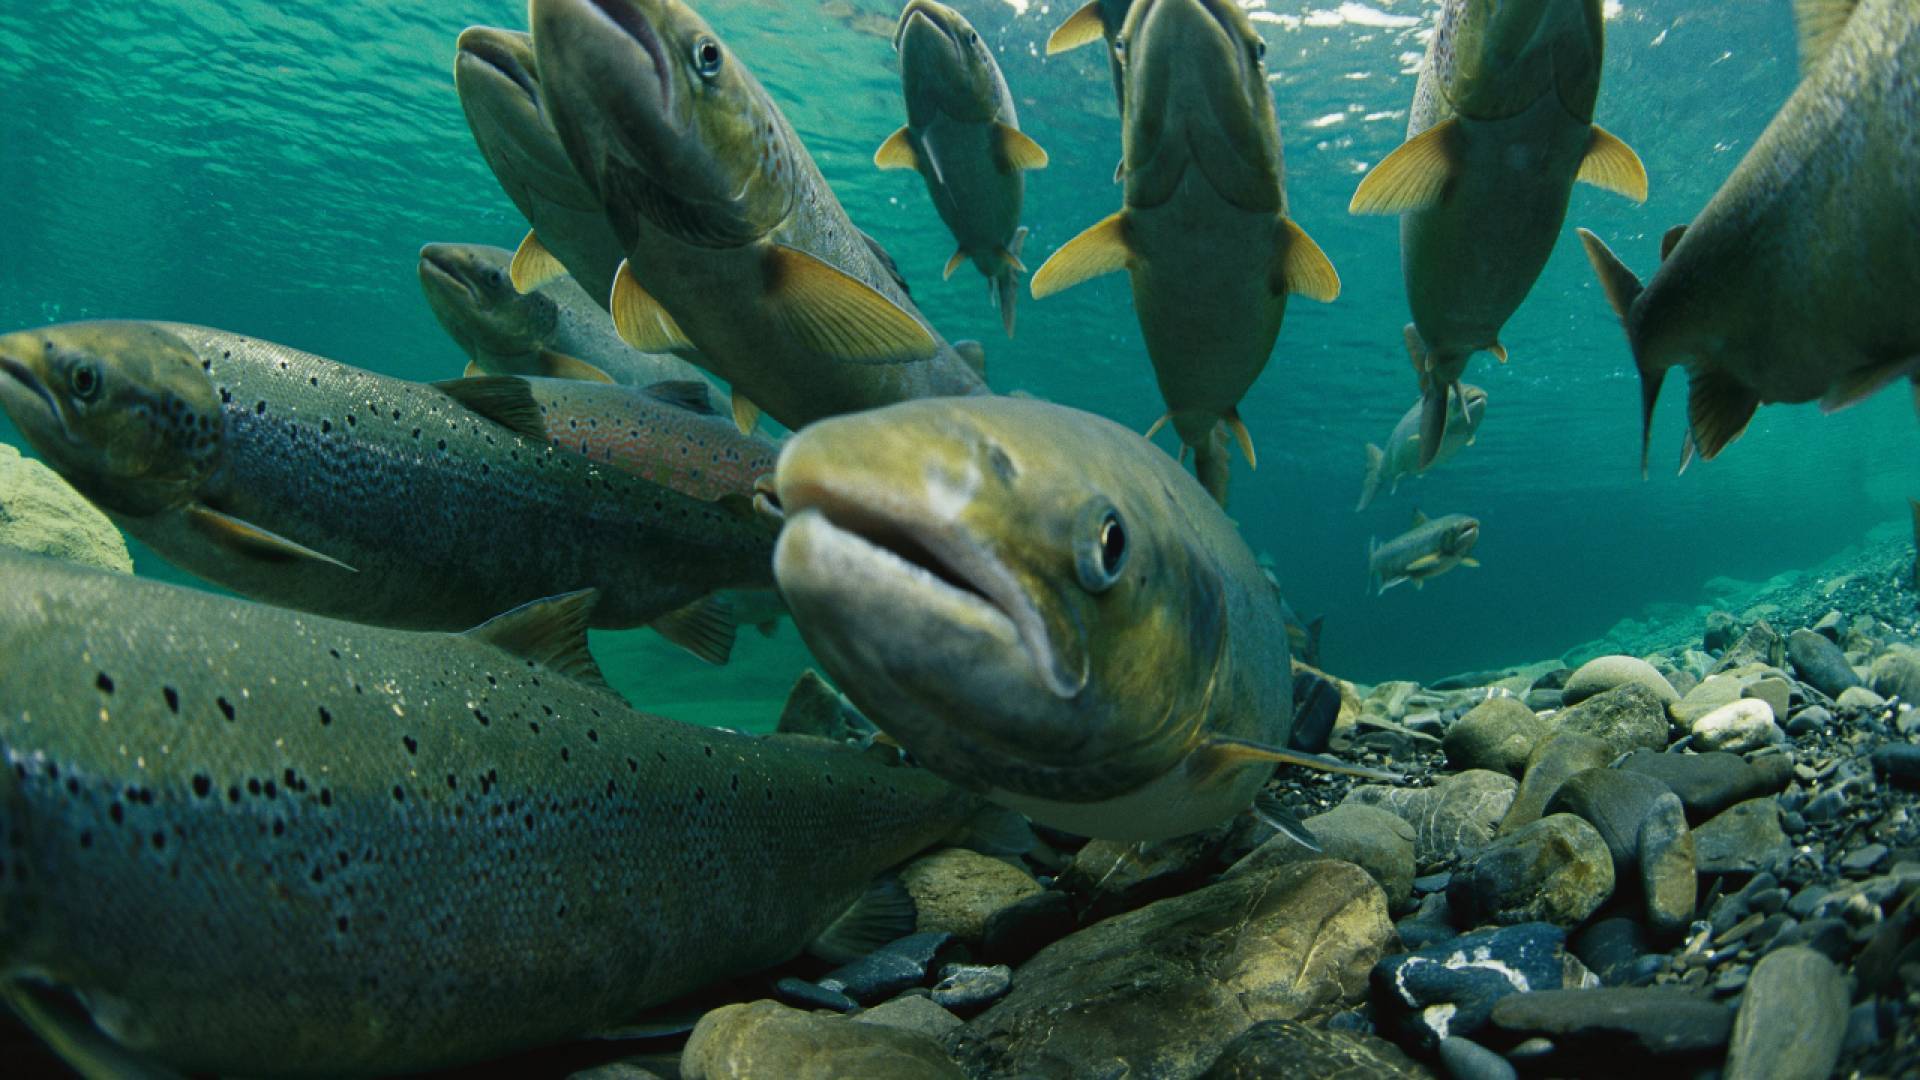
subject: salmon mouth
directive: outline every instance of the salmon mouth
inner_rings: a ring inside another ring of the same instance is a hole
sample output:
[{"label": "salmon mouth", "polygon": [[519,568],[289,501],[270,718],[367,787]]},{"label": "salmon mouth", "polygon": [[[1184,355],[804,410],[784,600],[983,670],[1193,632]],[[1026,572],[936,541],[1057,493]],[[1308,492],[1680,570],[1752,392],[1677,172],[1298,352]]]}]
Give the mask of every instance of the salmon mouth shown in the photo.
[{"label": "salmon mouth", "polygon": [[[64,437],[72,441],[72,433],[54,395],[41,379],[25,364],[11,356],[0,354],[0,382],[0,406],[6,406],[11,402],[25,403],[29,398],[44,407],[48,417]],[[10,407],[4,410],[12,414],[19,427],[27,428],[23,418]]]},{"label": "salmon mouth", "polygon": [[477,32],[484,29],[476,27],[462,33],[456,48],[460,58],[470,58],[517,87],[536,108],[540,99],[538,85],[533,76],[519,61],[490,34]]},{"label": "salmon mouth", "polygon": [[600,15],[634,42],[647,54],[658,83],[661,113],[666,113],[672,101],[671,82],[664,47],[650,20],[629,0],[590,0],[591,5]]},{"label": "salmon mouth", "polygon": [[457,266],[440,253],[429,248],[421,251],[419,268],[421,276],[439,287],[448,291],[458,290],[465,293],[472,303],[478,305],[483,301],[476,287],[462,274]]}]

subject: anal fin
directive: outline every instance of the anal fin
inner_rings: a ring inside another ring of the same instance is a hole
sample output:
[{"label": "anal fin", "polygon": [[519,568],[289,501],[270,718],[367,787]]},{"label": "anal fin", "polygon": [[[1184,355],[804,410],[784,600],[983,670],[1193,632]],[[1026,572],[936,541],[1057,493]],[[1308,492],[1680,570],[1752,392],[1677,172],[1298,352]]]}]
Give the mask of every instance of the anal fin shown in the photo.
[{"label": "anal fin", "polygon": [[917,908],[911,896],[897,878],[890,876],[879,879],[806,948],[809,953],[833,963],[845,964],[860,958],[891,942],[914,932],[918,918]]},{"label": "anal fin", "polygon": [[271,531],[196,502],[188,505],[183,511],[189,523],[206,538],[230,553],[251,560],[280,563],[325,564],[350,573],[357,571],[352,566]]},{"label": "anal fin", "polygon": [[726,664],[735,641],[737,629],[730,604],[719,595],[709,595],[654,620],[649,626],[662,637],[710,664],[718,666]]},{"label": "anal fin", "polygon": [[669,312],[638,283],[627,260],[623,260],[617,271],[609,305],[615,327],[620,338],[636,349],[652,352],[675,352],[693,348],[693,344]]},{"label": "anal fin", "polygon": [[919,169],[919,157],[913,146],[909,130],[903,126],[892,133],[876,151],[873,160],[876,167],[883,170]]},{"label": "anal fin", "polygon": [[1743,432],[1750,422],[1759,404],[1758,396],[1751,389],[1720,369],[1703,365],[1690,368],[1688,402],[1689,425],[1702,461],[1710,461]]},{"label": "anal fin", "polygon": [[1240,449],[1248,462],[1250,468],[1257,469],[1257,459],[1250,434],[1236,407],[1228,411],[1224,419],[1229,429],[1234,436]]},{"label": "anal fin", "polygon": [[1908,357],[1852,370],[1835,380],[1820,401],[1822,413],[1831,413],[1865,400],[1900,378],[1920,374],[1920,357]]},{"label": "anal fin", "polygon": [[1283,217],[1279,219],[1279,241],[1269,285],[1275,293],[1297,294],[1320,302],[1330,302],[1338,297],[1341,286],[1338,274],[1320,247],[1291,219]]}]

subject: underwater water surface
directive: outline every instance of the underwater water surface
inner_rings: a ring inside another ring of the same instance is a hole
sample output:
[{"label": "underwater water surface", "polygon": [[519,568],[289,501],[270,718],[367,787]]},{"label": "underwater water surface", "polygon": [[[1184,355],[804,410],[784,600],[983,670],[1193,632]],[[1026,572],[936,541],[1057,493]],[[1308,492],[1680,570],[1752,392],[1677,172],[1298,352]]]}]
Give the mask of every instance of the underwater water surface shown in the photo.
[{"label": "underwater water surface", "polygon": [[[1433,0],[1257,0],[1246,5],[1269,46],[1266,60],[1285,145],[1291,215],[1325,250],[1344,282],[1337,303],[1293,302],[1267,371],[1240,407],[1261,456],[1257,471],[1236,460],[1231,511],[1253,549],[1270,554],[1295,610],[1326,617],[1322,663],[1352,679],[1420,678],[1557,656],[1652,602],[1693,603],[1711,578],[1759,579],[1815,563],[1905,510],[1920,481],[1913,408],[1899,389],[1829,417],[1812,405],[1767,407],[1725,456],[1677,476],[1683,393],[1671,385],[1655,423],[1652,478],[1639,477],[1639,388],[1624,338],[1572,234],[1576,224],[1595,230],[1637,271],[1651,272],[1662,233],[1702,207],[1798,79],[1790,4],[1724,0],[1623,0],[1607,4],[1608,51],[1597,121],[1639,151],[1652,183],[1645,206],[1577,186],[1561,241],[1530,297],[1502,334],[1512,363],[1477,357],[1467,377],[1491,396],[1476,446],[1356,514],[1365,442],[1381,442],[1417,394],[1399,332],[1406,319],[1395,219],[1349,217],[1345,207],[1362,173],[1401,142]],[[476,152],[452,86],[453,37],[466,24],[524,26],[525,5],[504,0],[391,4],[161,0],[138,5],[98,1],[0,4],[0,329],[104,317],[169,319],[224,327],[407,379],[451,378],[466,361],[426,308],[414,270],[418,247],[437,240],[515,246],[526,228]],[[891,250],[926,315],[948,336],[985,342],[990,383],[1098,412],[1144,430],[1162,410],[1123,279],[1111,276],[1040,302],[1021,296],[1018,337],[1006,339],[978,274],[938,275],[953,246],[915,174],[875,170],[872,150],[903,121],[890,0],[707,0],[699,8],[779,101],[855,221]],[[1069,7],[997,0],[956,0],[995,50],[1018,101],[1023,129],[1051,153],[1051,166],[1027,178],[1028,266],[1118,206],[1119,126],[1104,60],[1096,48],[1046,58],[1042,43]],[[612,681],[640,707],[697,722],[764,728],[808,656],[789,624],[768,638],[746,629],[727,669],[703,667],[644,631],[596,635],[596,650]],[[1479,567],[1374,597],[1367,586],[1366,544],[1402,531],[1415,508],[1480,518]],[[191,580],[137,549],[140,572]],[[0,417],[0,439],[25,446]]]}]

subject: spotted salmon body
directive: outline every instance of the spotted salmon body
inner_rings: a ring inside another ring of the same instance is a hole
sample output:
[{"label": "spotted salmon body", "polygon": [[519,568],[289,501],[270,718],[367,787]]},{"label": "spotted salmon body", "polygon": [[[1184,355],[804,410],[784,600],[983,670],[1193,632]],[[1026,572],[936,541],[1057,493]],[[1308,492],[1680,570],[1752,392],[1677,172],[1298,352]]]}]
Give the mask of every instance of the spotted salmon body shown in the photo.
[{"label": "spotted salmon body", "polygon": [[572,380],[535,378],[526,380],[552,444],[696,499],[711,501],[734,495],[751,500],[756,479],[773,471],[778,447],[763,437],[741,434],[731,421],[718,415],[706,402],[704,382],[667,384],[641,389]]},{"label": "spotted salmon body", "polygon": [[534,603],[462,635],[364,627],[20,554],[0,554],[0,825],[14,842],[0,852],[0,968],[9,995],[78,1007],[112,1048],[145,1064],[222,1075],[371,1074],[432,1069],[610,1029],[658,1001],[790,958],[860,896],[877,873],[965,825],[981,801],[925,773],[840,749],[796,747],[640,715],[599,684],[585,645],[587,594]]}]

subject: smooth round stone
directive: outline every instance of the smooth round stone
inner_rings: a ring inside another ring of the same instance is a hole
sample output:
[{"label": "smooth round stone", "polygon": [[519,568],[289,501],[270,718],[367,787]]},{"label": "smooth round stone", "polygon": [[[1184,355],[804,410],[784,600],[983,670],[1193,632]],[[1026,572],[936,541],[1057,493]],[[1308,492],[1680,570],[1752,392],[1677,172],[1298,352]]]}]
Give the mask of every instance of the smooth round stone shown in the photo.
[{"label": "smooth round stone", "polygon": [[781,1000],[790,1004],[812,1009],[827,1009],[839,1012],[847,1012],[857,1008],[857,1003],[845,994],[792,976],[780,978],[774,985],[773,992]]},{"label": "smooth round stone", "polygon": [[1882,696],[1864,686],[1855,685],[1846,689],[1835,698],[1835,706],[1843,714],[1850,713],[1857,714],[1877,711],[1885,707],[1886,701]]},{"label": "smooth round stone", "polygon": [[1860,680],[1839,646],[1825,636],[1810,630],[1801,629],[1793,632],[1787,641],[1787,655],[1793,669],[1800,679],[1829,697],[1836,697],[1849,688],[1859,686]]},{"label": "smooth round stone", "polygon": [[[1205,1072],[1199,1074],[1200,1080],[1266,1080],[1282,1076],[1299,1080],[1423,1080],[1431,1075],[1386,1040],[1342,1028],[1341,1014],[1323,1028],[1292,1020],[1266,1020],[1252,1025],[1228,1043]],[[1079,1075],[1112,1075],[1116,1065],[1125,1076],[1192,1075],[1187,1072],[1159,1073],[1135,1072],[1128,1068],[1132,1063],[1109,1058],[1099,1072]],[[1028,1073],[1032,1076],[1067,1075],[1062,1073]]]},{"label": "smooth round stone", "polygon": [[1705,618],[1702,647],[1710,652],[1718,652],[1729,647],[1738,639],[1742,632],[1741,626],[1732,614],[1719,610],[1709,612]]},{"label": "smooth round stone", "polygon": [[1539,717],[1527,705],[1512,697],[1495,697],[1478,704],[1461,717],[1447,730],[1443,743],[1449,767],[1456,769],[1487,769],[1517,777],[1521,775],[1535,746],[1549,734],[1552,725]]},{"label": "smooth round stone", "polygon": [[1788,715],[1791,703],[1793,687],[1789,681],[1780,677],[1770,677],[1761,679],[1747,687],[1743,692],[1745,697],[1758,699],[1766,702],[1772,711],[1775,720]]},{"label": "smooth round stone", "polygon": [[1875,769],[1889,784],[1909,790],[1920,790],[1920,745],[1901,743],[1888,743],[1877,748],[1872,754],[1871,759]]},{"label": "smooth round stone", "polygon": [[1627,683],[1598,694],[1556,715],[1558,731],[1593,735],[1606,742],[1616,755],[1628,753],[1637,748],[1663,749],[1667,746],[1669,728],[1666,703],[1659,694],[1638,683]]},{"label": "smooth round stone", "polygon": [[1751,762],[1734,753],[1720,752],[1688,754],[1645,751],[1634,752],[1621,762],[1620,769],[1656,778],[1679,796],[1692,823],[1702,822],[1740,802],[1781,790],[1792,779],[1791,768],[1784,755],[1768,755]]},{"label": "smooth round stone", "polygon": [[1448,1037],[1474,1034],[1484,1025],[1496,1001],[1508,995],[1562,987],[1564,930],[1546,923],[1531,923],[1465,935],[1439,945],[1383,958],[1370,973],[1377,1014],[1401,1034],[1402,1041],[1425,1051]]},{"label": "smooth round stone", "polygon": [[963,848],[947,848],[913,860],[900,871],[900,881],[913,900],[918,913],[915,928],[923,932],[945,932],[970,943],[981,942],[987,921],[994,913],[1042,890],[1031,874],[1000,860]]},{"label": "smooth round stone", "polygon": [[942,969],[940,980],[931,992],[934,1004],[965,1014],[981,1009],[1002,997],[1011,989],[1012,975],[1010,968],[1003,964],[989,966],[966,964],[950,964]]},{"label": "smooth round stone", "polygon": [[1641,825],[1661,797],[1677,800],[1665,784],[1649,776],[1612,768],[1592,768],[1571,776],[1561,785],[1545,808],[1546,814],[1571,813],[1593,825],[1605,841],[1614,860],[1616,874],[1624,877],[1636,869]]},{"label": "smooth round stone", "polygon": [[1346,860],[1363,868],[1384,889],[1391,912],[1407,911],[1413,893],[1415,838],[1414,827],[1395,814],[1375,806],[1345,803],[1301,822],[1320,844],[1319,854],[1308,851],[1286,836],[1275,836],[1226,870],[1226,877],[1267,869],[1282,862],[1324,857]]},{"label": "smooth round stone", "polygon": [[964,1023],[951,1012],[937,1003],[929,996],[917,992],[904,994],[852,1016],[856,1022],[876,1024],[919,1032],[938,1038]]},{"label": "smooth round stone", "polygon": [[952,942],[952,935],[942,932],[922,932],[903,937],[861,958],[839,968],[818,980],[819,985],[829,990],[841,993],[863,1004],[884,1000],[909,987],[920,985],[925,981],[928,968],[938,954]]},{"label": "smooth round stone", "polygon": [[1669,937],[1678,936],[1688,928],[1695,910],[1698,887],[1694,842],[1678,797],[1669,792],[1658,799],[1642,821],[1638,839],[1638,866],[1647,921],[1656,933]]},{"label": "smooth round stone", "polygon": [[1785,860],[1789,853],[1789,843],[1781,824],[1781,812],[1774,798],[1768,797],[1743,802],[1723,812],[1696,829],[1693,834],[1697,870],[1702,873],[1750,873],[1770,868]]},{"label": "smooth round stone", "polygon": [[1550,800],[1570,777],[1586,770],[1606,766],[1615,756],[1610,745],[1596,736],[1562,731],[1537,747],[1529,762],[1516,796],[1499,824],[1499,831],[1503,836],[1540,819]]},{"label": "smooth round stone", "polygon": [[1493,837],[1497,824],[1512,805],[1518,786],[1512,777],[1487,770],[1471,770],[1446,777],[1427,789],[1369,784],[1358,785],[1347,794],[1344,803],[1377,806],[1402,818],[1414,827],[1416,867],[1421,872],[1459,861],[1484,847]]},{"label": "smooth round stone", "polygon": [[1778,949],[1761,959],[1747,982],[1731,1035],[1725,1080],[1792,1080],[1829,1077],[1838,1061],[1848,1026],[1850,995],[1845,977],[1829,958],[1810,949],[1797,947]]},{"label": "smooth round stone", "polygon": [[1871,667],[1869,681],[1873,691],[1887,699],[1897,698],[1908,705],[1920,706],[1920,651],[1895,647],[1876,659]]},{"label": "smooth round stone", "polygon": [[1742,753],[1784,740],[1784,734],[1775,723],[1773,709],[1764,699],[1744,698],[1721,707],[1693,722],[1692,729],[1694,746],[1703,751],[1724,751]]},{"label": "smooth round stone", "polygon": [[1592,825],[1571,814],[1554,814],[1497,839],[1456,873],[1447,894],[1456,918],[1506,925],[1537,920],[1570,927],[1583,921],[1612,894],[1615,884],[1613,861],[1606,843]]},{"label": "smooth round stone", "polygon": [[1615,916],[1595,921],[1582,928],[1571,942],[1572,951],[1608,985],[1624,985],[1630,981],[1632,966],[1653,948],[1639,919],[1623,916]]},{"label": "smooth round stone", "polygon": [[1653,692],[1664,705],[1679,701],[1679,696],[1668,681],[1650,663],[1635,657],[1623,655],[1611,655],[1590,660],[1574,671],[1563,689],[1564,700],[1569,705],[1577,704],[1599,694],[1630,683],[1639,685]]},{"label": "smooth round stone", "polygon": [[790,1009],[772,1000],[724,1006],[706,1013],[694,1029],[681,1056],[680,1075],[686,1080],[746,1080],[750,1077],[773,1076],[807,1079],[840,1076],[883,1076],[900,1080],[964,1080],[965,1073],[948,1057],[937,1040],[923,1033]]},{"label": "smooth round stone", "polygon": [[1834,723],[1832,714],[1824,706],[1808,706],[1793,714],[1786,727],[1787,734],[1798,737],[1819,734],[1830,729]]},{"label": "smooth round stone", "polygon": [[1734,1012],[1690,991],[1674,987],[1649,987],[1548,991],[1510,996],[1496,1003],[1492,1016],[1493,1024],[1515,1036],[1542,1035],[1552,1039],[1559,1051],[1588,1064],[1644,1061],[1649,1058],[1703,1058],[1717,1054],[1729,1038]]},{"label": "smooth round stone", "polygon": [[1438,1048],[1438,1056],[1449,1077],[1455,1080],[1516,1080],[1518,1074],[1513,1065],[1500,1055],[1467,1039],[1453,1037],[1442,1040]]},{"label": "smooth round stone", "polygon": [[1706,678],[1682,697],[1680,701],[1669,707],[1669,713],[1675,722],[1689,730],[1693,721],[1731,702],[1739,699],[1749,681],[1731,674],[1718,674]]}]

